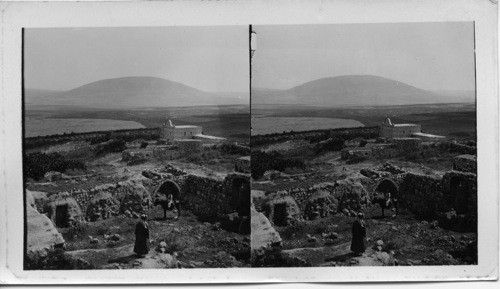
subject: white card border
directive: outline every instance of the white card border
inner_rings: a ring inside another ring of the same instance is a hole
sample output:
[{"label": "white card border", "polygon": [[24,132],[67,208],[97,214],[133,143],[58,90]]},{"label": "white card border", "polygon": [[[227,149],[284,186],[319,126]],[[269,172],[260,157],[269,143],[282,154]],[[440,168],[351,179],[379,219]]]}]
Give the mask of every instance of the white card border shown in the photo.
[{"label": "white card border", "polygon": [[[447,0],[435,1],[391,0],[285,1],[257,1],[118,2],[43,2],[39,3],[19,2],[0,2],[1,13],[0,26],[1,35],[0,74],[1,87],[0,110],[2,122],[0,148],[1,195],[0,208],[0,281],[15,284],[25,284],[166,283],[303,282],[329,282],[428,281],[494,279],[498,278],[498,105],[498,90],[497,5],[487,0]],[[305,268],[258,268],[155,270],[114,270],[70,271],[22,271],[23,216],[21,138],[21,27],[68,27],[224,25],[315,24],[338,23],[440,22],[441,21],[475,21],[476,35],[476,52],[478,143],[478,219],[479,266],[363,267]]]}]

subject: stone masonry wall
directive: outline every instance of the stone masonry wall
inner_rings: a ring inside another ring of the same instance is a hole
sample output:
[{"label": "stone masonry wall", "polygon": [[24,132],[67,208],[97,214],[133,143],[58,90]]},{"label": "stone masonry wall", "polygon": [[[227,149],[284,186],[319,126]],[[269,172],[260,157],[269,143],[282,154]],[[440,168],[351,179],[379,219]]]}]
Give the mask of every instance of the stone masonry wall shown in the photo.
[{"label": "stone masonry wall", "polygon": [[473,173],[454,171],[450,171],[445,174],[442,181],[446,202],[456,210],[460,213],[476,216],[477,214],[477,175]]},{"label": "stone masonry wall", "polygon": [[414,214],[423,218],[433,218],[438,211],[446,210],[446,204],[441,183],[441,178],[437,176],[431,176],[412,173],[407,173],[404,178],[399,190],[400,201],[404,207],[408,208]]},{"label": "stone masonry wall", "polygon": [[395,138],[392,140],[398,152],[409,152],[420,151],[422,148],[422,140],[418,138]]},{"label": "stone masonry wall", "polygon": [[205,219],[214,219],[220,217],[221,215],[228,214],[232,212],[230,205],[231,199],[230,191],[226,190],[224,186],[225,184],[224,180],[213,178],[203,177],[192,175],[186,177],[182,190],[181,197],[181,202],[193,213],[199,217]]},{"label": "stone masonry wall", "polygon": [[453,161],[453,166],[454,170],[465,172],[468,172],[476,174],[477,172],[477,163],[476,156],[472,155],[462,155],[455,157]]}]

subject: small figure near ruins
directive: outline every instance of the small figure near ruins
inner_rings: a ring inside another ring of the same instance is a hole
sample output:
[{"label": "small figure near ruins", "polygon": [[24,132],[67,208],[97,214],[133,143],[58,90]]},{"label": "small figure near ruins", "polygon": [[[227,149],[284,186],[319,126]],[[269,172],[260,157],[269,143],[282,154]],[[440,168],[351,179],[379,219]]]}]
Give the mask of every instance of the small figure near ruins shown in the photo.
[{"label": "small figure near ruins", "polygon": [[361,256],[364,251],[365,253],[366,245],[366,239],[365,241],[366,233],[366,228],[364,220],[364,214],[362,213],[358,213],[357,217],[353,224],[352,229],[352,237],[351,250],[355,255],[360,256]]},{"label": "small figure near ruins", "polygon": [[135,233],[136,240],[135,241],[134,251],[138,256],[142,257],[148,253],[149,251],[149,227],[147,223],[147,216],[146,214],[142,214],[140,219],[138,223],[136,224]]}]

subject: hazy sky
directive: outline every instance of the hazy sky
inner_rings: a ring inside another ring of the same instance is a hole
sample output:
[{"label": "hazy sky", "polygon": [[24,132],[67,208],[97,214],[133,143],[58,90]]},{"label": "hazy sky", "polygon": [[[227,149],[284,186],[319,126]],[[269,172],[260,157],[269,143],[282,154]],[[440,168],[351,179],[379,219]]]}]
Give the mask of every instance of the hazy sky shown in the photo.
[{"label": "hazy sky", "polygon": [[88,83],[103,79],[130,76],[154,76],[182,83],[209,92],[248,91],[249,81],[248,44],[248,26],[221,26],[217,27],[159,27],[137,28],[58,28],[26,29],[25,34],[25,87],[32,88],[59,90],[69,90]]},{"label": "hazy sky", "polygon": [[361,24],[309,25],[285,26],[254,26],[253,30],[257,33],[257,48],[252,65],[253,77],[252,86],[266,88],[287,89],[315,79],[345,75],[376,75],[400,81],[426,90],[474,90],[475,83],[474,68],[474,39],[472,22],[455,23]]}]

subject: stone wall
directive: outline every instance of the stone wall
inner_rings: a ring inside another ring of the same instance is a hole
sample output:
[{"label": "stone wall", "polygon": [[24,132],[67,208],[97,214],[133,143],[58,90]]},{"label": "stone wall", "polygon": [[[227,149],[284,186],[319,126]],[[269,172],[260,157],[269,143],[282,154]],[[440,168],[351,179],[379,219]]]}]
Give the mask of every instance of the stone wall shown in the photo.
[{"label": "stone wall", "polygon": [[408,208],[411,212],[420,217],[428,219],[435,217],[437,212],[446,210],[446,204],[441,181],[441,177],[437,176],[422,175],[413,173],[407,173],[404,178],[402,183],[399,188],[399,200],[404,207]]},{"label": "stone wall", "polygon": [[477,150],[475,146],[471,146],[453,141],[453,142],[450,143],[450,150],[465,154],[468,154],[475,155]]},{"label": "stone wall", "polygon": [[332,214],[342,213],[346,215],[353,216],[358,212],[363,210],[369,205],[371,197],[370,192],[366,187],[373,187],[376,182],[361,175],[355,179],[347,179],[334,182],[328,182],[322,183],[306,188],[297,188],[275,192],[269,192],[265,193],[265,197],[254,198],[255,207],[265,212],[266,203],[282,198],[285,196],[291,196],[297,205],[302,215],[299,217],[295,217],[295,219],[303,218],[310,219],[325,217]]},{"label": "stone wall", "polygon": [[346,160],[355,159],[360,157],[365,158],[369,158],[372,154],[372,150],[369,148],[345,148],[341,150],[341,159]]},{"label": "stone wall", "polygon": [[194,214],[203,219],[216,219],[222,217],[222,215],[231,213],[232,211],[230,206],[231,200],[231,192],[224,187],[224,180],[217,178],[204,177],[193,175],[187,175],[182,186],[180,183],[182,192],[181,195],[181,203],[185,206]]},{"label": "stone wall", "polygon": [[391,141],[394,143],[396,149],[399,153],[410,152],[420,151],[422,148],[422,140],[419,138],[395,138]]},{"label": "stone wall", "polygon": [[201,152],[202,148],[202,142],[199,140],[176,140],[175,143],[179,148],[179,151],[183,154],[188,154]]},{"label": "stone wall", "polygon": [[252,146],[256,146],[264,144],[282,142],[290,140],[301,140],[308,139],[323,135],[328,132],[331,138],[340,137],[346,139],[352,139],[357,137],[370,138],[376,138],[379,134],[379,129],[378,125],[373,127],[342,128],[326,130],[318,130],[306,131],[294,132],[276,133],[264,135],[258,135],[252,136],[251,142]]},{"label": "stone wall", "polygon": [[462,155],[455,157],[453,161],[453,169],[458,171],[474,173],[475,175],[477,172],[477,160],[475,155]]},{"label": "stone wall", "polygon": [[387,159],[388,158],[392,158],[396,157],[399,153],[399,152],[393,144],[375,144],[370,146],[372,150],[372,155],[377,158]]},{"label": "stone wall", "polygon": [[180,152],[178,151],[177,147],[171,146],[159,146],[153,148],[153,157],[157,159],[166,160],[172,160],[177,158],[180,156]]},{"label": "stone wall", "polygon": [[477,175],[473,173],[468,172],[450,171],[445,174],[442,181],[445,200],[447,204],[455,210],[459,214],[469,214],[475,216],[477,215]]}]

